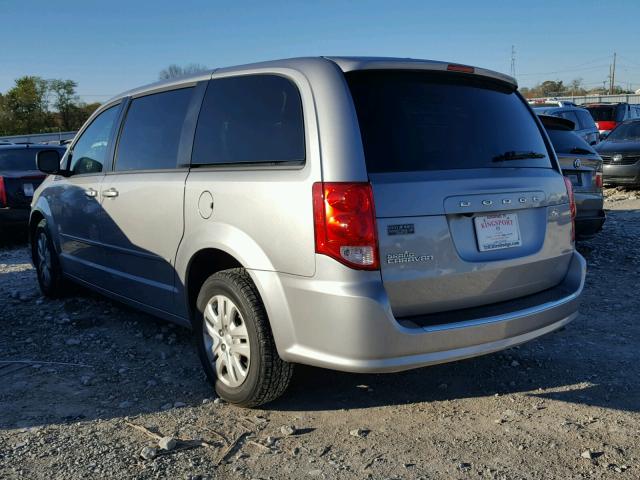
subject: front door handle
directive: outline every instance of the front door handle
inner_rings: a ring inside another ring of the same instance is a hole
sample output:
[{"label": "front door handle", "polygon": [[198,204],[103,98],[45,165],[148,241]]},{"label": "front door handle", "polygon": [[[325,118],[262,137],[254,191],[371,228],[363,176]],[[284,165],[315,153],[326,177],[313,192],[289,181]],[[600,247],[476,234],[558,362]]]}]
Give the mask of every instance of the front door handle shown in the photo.
[{"label": "front door handle", "polygon": [[111,188],[102,192],[103,197],[112,198],[117,197],[119,193],[115,188]]},{"label": "front door handle", "polygon": [[88,188],[90,189],[86,189],[84,192],[87,197],[94,198],[96,197],[98,192],[94,189],[92,188]]}]

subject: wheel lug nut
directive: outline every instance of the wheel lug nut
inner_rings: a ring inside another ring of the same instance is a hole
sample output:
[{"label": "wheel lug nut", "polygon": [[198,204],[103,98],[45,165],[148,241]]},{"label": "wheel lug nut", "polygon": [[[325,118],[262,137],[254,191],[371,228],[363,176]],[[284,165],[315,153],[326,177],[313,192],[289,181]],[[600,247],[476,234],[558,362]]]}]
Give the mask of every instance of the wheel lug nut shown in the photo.
[{"label": "wheel lug nut", "polygon": [[221,348],[223,351],[226,350],[226,345],[223,343],[221,346]]},{"label": "wheel lug nut", "polygon": [[220,336],[223,336],[224,334],[223,330],[221,328],[218,333],[219,333]]}]

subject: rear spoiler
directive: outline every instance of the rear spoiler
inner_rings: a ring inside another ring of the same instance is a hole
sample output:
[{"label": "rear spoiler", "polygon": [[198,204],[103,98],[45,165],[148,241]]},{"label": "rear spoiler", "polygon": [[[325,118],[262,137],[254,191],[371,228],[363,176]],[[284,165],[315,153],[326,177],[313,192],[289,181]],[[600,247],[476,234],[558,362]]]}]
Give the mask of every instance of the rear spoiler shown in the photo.
[{"label": "rear spoiler", "polygon": [[516,90],[518,86],[517,81],[511,76],[490,70],[467,65],[439,61],[405,58],[365,57],[323,57],[337,64],[340,69],[345,73],[357,70],[424,70],[440,72],[449,72],[479,76],[488,78],[499,81],[507,85]]},{"label": "rear spoiler", "polygon": [[538,116],[545,129],[560,130],[573,131],[575,127],[575,123],[573,121],[559,117],[550,115],[542,115],[538,115]]}]

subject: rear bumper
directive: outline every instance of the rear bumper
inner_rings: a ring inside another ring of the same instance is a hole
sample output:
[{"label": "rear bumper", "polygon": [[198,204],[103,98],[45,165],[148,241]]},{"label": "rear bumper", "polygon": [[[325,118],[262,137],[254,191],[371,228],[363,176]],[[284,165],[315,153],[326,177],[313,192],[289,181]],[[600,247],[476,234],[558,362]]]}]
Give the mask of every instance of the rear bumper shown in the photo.
[{"label": "rear bumper", "polygon": [[[569,270],[561,286],[566,294],[562,298],[508,313],[437,325],[408,327],[398,322],[393,315],[378,272],[357,272],[358,281],[332,279],[331,273],[324,279],[296,277],[278,274],[282,289],[280,298],[285,304],[267,306],[280,356],[287,361],[352,372],[394,372],[486,354],[526,342],[563,326],[575,318],[578,312],[578,300],[584,285],[586,270],[585,260],[577,252],[572,255]],[[253,272],[258,282],[269,279],[268,272]]]},{"label": "rear bumper", "polygon": [[593,235],[600,231],[606,219],[604,208],[604,202],[602,193],[593,193],[576,191],[575,195],[577,210],[577,215],[575,221],[577,236],[586,236]]},{"label": "rear bumper", "polygon": [[640,161],[632,165],[613,165],[611,164],[603,166],[603,180],[605,183],[627,185],[636,185],[640,184]]},{"label": "rear bumper", "polygon": [[30,210],[29,208],[0,208],[0,226],[5,227],[13,226],[20,227],[28,225]]}]

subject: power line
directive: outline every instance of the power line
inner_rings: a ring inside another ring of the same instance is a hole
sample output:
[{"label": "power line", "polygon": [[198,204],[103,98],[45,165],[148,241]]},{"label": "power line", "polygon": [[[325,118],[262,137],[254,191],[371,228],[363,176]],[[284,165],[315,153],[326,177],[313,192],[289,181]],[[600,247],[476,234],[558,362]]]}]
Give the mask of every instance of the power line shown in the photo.
[{"label": "power line", "polygon": [[576,67],[560,70],[547,72],[527,73],[522,73],[518,76],[528,76],[545,75],[549,75],[561,73],[567,73],[581,71],[585,71],[599,69],[604,68],[609,66],[609,64],[601,64],[603,65],[598,65],[580,68]]},{"label": "power line", "polygon": [[[595,59],[575,65],[571,67],[567,67],[567,69],[550,72],[525,73],[523,75],[521,72],[520,76],[540,75],[544,75],[557,73],[561,73],[574,70],[584,66],[604,60],[607,60],[611,57],[606,56],[604,57],[599,57]],[[595,66],[595,68],[599,68],[602,66]],[[592,68],[594,67],[589,67]]]}]

